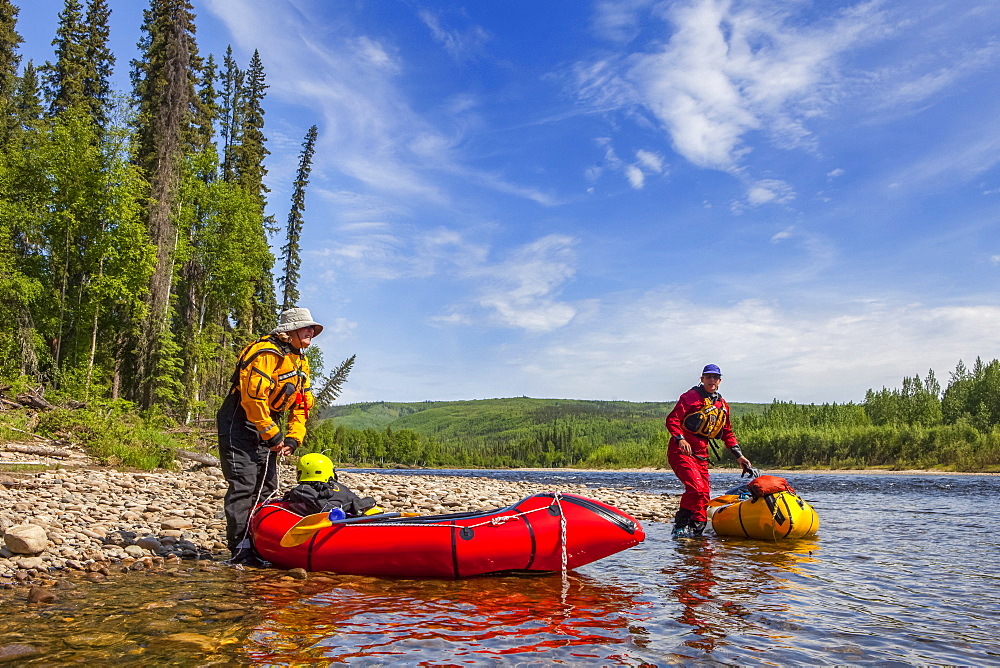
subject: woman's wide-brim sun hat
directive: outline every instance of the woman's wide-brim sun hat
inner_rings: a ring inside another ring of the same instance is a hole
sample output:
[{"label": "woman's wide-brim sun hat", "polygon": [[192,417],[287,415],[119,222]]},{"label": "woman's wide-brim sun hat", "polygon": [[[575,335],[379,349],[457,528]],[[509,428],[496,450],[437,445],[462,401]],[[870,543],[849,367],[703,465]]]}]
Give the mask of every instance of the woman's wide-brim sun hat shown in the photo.
[{"label": "woman's wide-brim sun hat", "polygon": [[313,319],[308,308],[292,308],[284,311],[279,315],[278,325],[272,333],[290,332],[304,327],[313,326],[315,329],[314,336],[318,336],[323,331],[324,327]]}]

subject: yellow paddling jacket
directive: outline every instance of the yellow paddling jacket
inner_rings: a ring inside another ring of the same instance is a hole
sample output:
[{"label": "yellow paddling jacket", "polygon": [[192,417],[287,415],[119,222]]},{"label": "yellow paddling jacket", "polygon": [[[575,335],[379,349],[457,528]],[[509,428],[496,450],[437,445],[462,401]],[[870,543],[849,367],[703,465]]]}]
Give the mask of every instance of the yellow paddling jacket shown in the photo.
[{"label": "yellow paddling jacket", "polygon": [[[316,404],[310,388],[308,360],[301,351],[273,335],[268,335],[246,347],[242,352],[233,377],[233,392],[240,392],[240,403],[247,415],[247,426],[257,431],[262,441],[273,447],[285,440],[293,449],[303,442],[308,411]],[[283,438],[277,422],[283,413],[290,410],[287,433]]]}]

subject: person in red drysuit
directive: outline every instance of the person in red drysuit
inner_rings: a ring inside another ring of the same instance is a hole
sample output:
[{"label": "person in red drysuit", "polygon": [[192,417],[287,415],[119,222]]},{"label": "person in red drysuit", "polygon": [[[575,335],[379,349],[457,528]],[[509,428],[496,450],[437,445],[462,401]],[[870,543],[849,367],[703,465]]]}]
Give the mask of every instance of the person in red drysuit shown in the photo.
[{"label": "person in red drysuit", "polygon": [[671,436],[667,451],[667,460],[675,474],[685,487],[675,519],[672,535],[677,538],[702,535],[707,521],[706,509],[711,496],[708,464],[710,439],[719,437],[745,470],[751,469],[750,460],[744,456],[732,431],[729,406],[718,392],[722,376],[720,368],[714,364],[707,364],[702,371],[701,384],[683,393],[666,419],[666,428]]}]

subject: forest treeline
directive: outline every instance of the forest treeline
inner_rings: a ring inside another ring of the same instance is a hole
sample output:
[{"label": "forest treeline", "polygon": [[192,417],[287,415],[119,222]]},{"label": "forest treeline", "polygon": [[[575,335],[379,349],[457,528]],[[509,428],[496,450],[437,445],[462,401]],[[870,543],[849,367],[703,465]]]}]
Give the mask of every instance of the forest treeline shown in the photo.
[{"label": "forest treeline", "polygon": [[[122,401],[115,410],[137,410],[183,422],[206,412],[229,388],[231,370],[240,349],[274,327],[278,312],[298,301],[299,239],[317,128],[306,128],[287,223],[267,214],[265,100],[268,88],[264,63],[256,50],[247,63],[238,63],[230,47],[220,58],[199,51],[193,9],[189,0],[150,0],[136,35],[139,56],[123,65],[108,48],[110,11],[106,0],[65,0],[52,41],[53,58],[43,63],[21,62],[16,4],[0,0],[0,379],[43,387],[49,396],[69,397],[96,405]],[[115,91],[111,75],[122,65],[130,72],[131,89]],[[270,250],[269,233],[285,241],[278,256]],[[321,352],[313,348],[312,366],[322,368]]]},{"label": "forest treeline", "polygon": [[[356,404],[331,408],[310,435],[310,450],[328,452],[335,460],[362,466],[398,465],[452,467],[559,467],[612,468],[665,466],[666,434],[663,420],[674,404],[554,400],[520,398],[460,402],[384,403]],[[971,369],[959,362],[943,390],[933,371],[904,378],[900,389],[869,390],[861,403],[808,405],[777,401],[770,404],[733,404],[734,432],[757,467],[929,469],[972,471],[1000,471],[1000,361],[977,360]],[[735,466],[720,444],[713,458],[714,465]]]}]

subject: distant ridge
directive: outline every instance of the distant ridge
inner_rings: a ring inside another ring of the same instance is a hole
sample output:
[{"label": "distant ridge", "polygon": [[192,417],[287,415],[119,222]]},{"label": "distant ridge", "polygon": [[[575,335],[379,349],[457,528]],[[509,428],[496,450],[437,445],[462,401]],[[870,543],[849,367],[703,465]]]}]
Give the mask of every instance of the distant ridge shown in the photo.
[{"label": "distant ridge", "polygon": [[[661,430],[666,416],[674,406],[674,402],[641,402],[530,398],[522,397],[473,400],[406,402],[364,402],[331,407],[324,412],[322,417],[332,419],[335,424],[355,429],[406,429],[435,438],[443,442],[484,438],[504,438],[548,424],[569,422],[586,431],[590,423],[606,432],[613,423],[616,428],[612,430],[625,439]],[[751,413],[762,413],[769,404],[732,403],[733,417]]]}]

